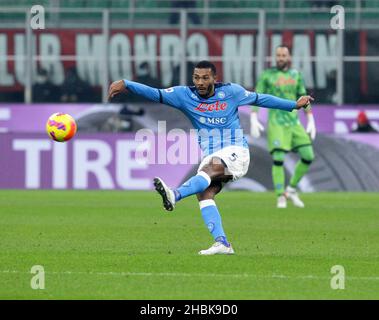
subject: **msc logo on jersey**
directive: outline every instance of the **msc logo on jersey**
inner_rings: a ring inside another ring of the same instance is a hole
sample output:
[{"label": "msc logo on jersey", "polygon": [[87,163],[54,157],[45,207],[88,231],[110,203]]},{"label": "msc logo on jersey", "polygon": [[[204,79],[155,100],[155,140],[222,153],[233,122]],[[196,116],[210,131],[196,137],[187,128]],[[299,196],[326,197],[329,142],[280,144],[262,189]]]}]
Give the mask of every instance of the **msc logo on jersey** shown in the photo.
[{"label": "msc logo on jersey", "polygon": [[195,109],[201,112],[215,112],[222,111],[226,110],[228,105],[226,102],[220,103],[220,101],[216,101],[216,102],[211,104],[203,103],[199,103]]},{"label": "msc logo on jersey", "polygon": [[227,118],[226,117],[212,118],[200,117],[199,119],[200,123],[205,124],[225,124],[227,122]]},{"label": "msc logo on jersey", "polygon": [[163,90],[166,91],[164,92],[170,93],[174,91],[174,89],[175,88],[171,87]]}]

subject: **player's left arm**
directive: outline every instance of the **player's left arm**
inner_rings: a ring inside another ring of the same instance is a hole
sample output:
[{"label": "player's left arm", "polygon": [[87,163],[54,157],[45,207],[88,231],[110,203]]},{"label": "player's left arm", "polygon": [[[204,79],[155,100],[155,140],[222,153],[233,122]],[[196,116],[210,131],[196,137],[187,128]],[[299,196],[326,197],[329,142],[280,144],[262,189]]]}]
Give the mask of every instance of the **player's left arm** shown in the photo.
[{"label": "player's left arm", "polygon": [[310,102],[314,100],[311,96],[306,95],[301,97],[296,101],[285,99],[280,98],[272,95],[266,94],[254,94],[258,95],[254,104],[261,107],[277,109],[283,110],[291,112],[295,109],[307,108],[309,106]]},{"label": "player's left arm", "polygon": [[235,93],[237,97],[239,106],[246,105],[255,105],[261,107],[267,108],[278,109],[287,111],[291,111],[297,109],[306,108],[310,103],[314,99],[310,96],[306,95],[302,96],[296,101],[285,99],[280,98],[269,94],[259,94],[255,92],[248,91],[241,86],[234,84]]},{"label": "player's left arm", "polygon": [[[314,140],[316,136],[316,127],[311,105],[310,103],[304,110],[305,113],[307,118],[307,122],[306,131],[310,136],[312,140]],[[307,93],[304,80],[301,74],[301,73],[298,74],[297,89],[297,96],[300,96],[308,94]]]}]

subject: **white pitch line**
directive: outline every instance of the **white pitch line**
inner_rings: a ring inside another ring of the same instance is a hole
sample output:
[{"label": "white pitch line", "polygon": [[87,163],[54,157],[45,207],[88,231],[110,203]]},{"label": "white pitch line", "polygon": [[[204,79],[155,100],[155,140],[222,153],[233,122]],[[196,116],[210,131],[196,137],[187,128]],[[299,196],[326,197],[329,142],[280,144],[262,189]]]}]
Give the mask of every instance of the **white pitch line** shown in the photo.
[{"label": "white pitch line", "polygon": [[[324,277],[312,275],[306,275],[292,276],[276,274],[270,275],[241,274],[226,274],[204,273],[158,273],[136,272],[91,272],[77,271],[63,271],[59,272],[55,271],[45,271],[45,274],[65,275],[89,275],[112,276],[147,276],[170,277],[204,277],[245,278],[256,278],[289,279],[307,279],[311,280],[326,279],[330,279],[330,277]],[[379,276],[374,276],[370,277],[364,276],[345,276],[345,280],[360,280],[375,281],[379,281]],[[15,270],[0,270],[0,273],[19,274],[30,274],[30,272]]]}]

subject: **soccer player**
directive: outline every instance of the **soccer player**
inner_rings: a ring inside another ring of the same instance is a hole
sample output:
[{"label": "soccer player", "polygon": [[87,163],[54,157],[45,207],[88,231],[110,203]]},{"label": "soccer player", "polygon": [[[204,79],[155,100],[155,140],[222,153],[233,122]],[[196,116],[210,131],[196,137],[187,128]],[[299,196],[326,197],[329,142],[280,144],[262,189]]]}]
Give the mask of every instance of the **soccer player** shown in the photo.
[{"label": "soccer player", "polygon": [[[287,208],[287,199],[291,200],[296,207],[304,207],[304,204],[299,197],[297,190],[297,186],[302,177],[307,173],[311,163],[314,159],[314,154],[311,139],[315,139],[316,133],[315,121],[309,105],[305,110],[307,118],[307,126],[306,131],[299,120],[297,110],[288,113],[278,109],[270,109],[268,115],[268,147],[273,159],[272,174],[274,188],[277,196],[277,208]],[[301,96],[306,95],[306,91],[301,74],[296,70],[289,67],[291,58],[290,52],[288,46],[280,45],[276,50],[276,66],[272,68],[265,70],[260,77],[256,86],[256,92],[271,94],[282,98],[294,100]],[[297,152],[300,156],[300,160],[297,162],[294,173],[290,180],[289,184],[285,189],[285,180],[284,161],[286,153],[290,151]],[[251,135],[256,138],[260,136],[260,132],[264,130],[263,126],[257,119],[258,107],[253,106],[251,116]]]},{"label": "soccer player", "polygon": [[109,99],[124,91],[129,91],[142,96],[152,101],[159,102],[175,108],[183,112],[198,131],[199,144],[205,156],[199,166],[197,174],[176,189],[170,189],[161,178],[154,178],[155,189],[162,196],[164,208],[169,211],[173,210],[176,203],[182,199],[192,195],[197,195],[202,216],[206,226],[216,242],[209,249],[199,251],[200,255],[226,254],[233,254],[234,251],[224,232],[220,215],[214,199],[226,182],[238,179],[245,175],[249,167],[250,155],[247,142],[243,135],[238,114],[238,107],[243,105],[252,104],[269,108],[278,108],[282,110],[290,111],[307,106],[313,98],[309,96],[304,96],[295,101],[282,99],[269,95],[252,92],[246,90],[238,84],[230,83],[217,83],[216,67],[208,61],[200,61],[193,70],[193,78],[194,86],[177,86],[166,89],[158,89],[128,80],[120,80],[111,84],[109,92]]}]

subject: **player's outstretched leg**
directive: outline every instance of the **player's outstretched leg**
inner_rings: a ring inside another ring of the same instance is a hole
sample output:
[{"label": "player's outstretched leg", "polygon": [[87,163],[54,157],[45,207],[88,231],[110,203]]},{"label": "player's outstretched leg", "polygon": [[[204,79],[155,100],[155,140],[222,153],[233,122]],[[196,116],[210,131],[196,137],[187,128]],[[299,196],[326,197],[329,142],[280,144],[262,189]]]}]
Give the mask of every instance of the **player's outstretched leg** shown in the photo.
[{"label": "player's outstretched leg", "polygon": [[305,206],[303,202],[300,198],[296,189],[298,184],[301,179],[309,170],[310,165],[314,159],[314,155],[312,146],[307,146],[299,147],[298,152],[301,158],[296,165],[294,173],[290,181],[290,185],[286,189],[286,197],[291,200],[296,207],[304,208]]},{"label": "player's outstretched leg", "polygon": [[222,189],[222,182],[212,182],[212,184],[203,192],[197,195],[202,216],[206,226],[214,239],[215,243],[209,248],[205,250],[201,250],[198,254],[203,255],[228,254],[235,254],[231,244],[227,240],[227,238],[223,229],[221,217],[219,213],[218,209],[214,200],[215,195]]},{"label": "player's outstretched leg", "polygon": [[202,192],[210,185],[211,179],[208,174],[203,171],[199,171],[197,175],[193,176],[178,188],[173,190],[168,187],[161,178],[158,177],[154,178],[154,185],[157,192],[161,195],[163,202],[164,208],[168,211],[172,211],[175,207],[175,203],[184,198],[197,193]]},{"label": "player's outstretched leg", "polygon": [[172,211],[175,207],[175,196],[173,190],[172,190],[165,184],[161,178],[157,177],[153,179],[154,183],[155,189],[161,196],[163,201],[163,205],[166,210],[168,211]]}]

